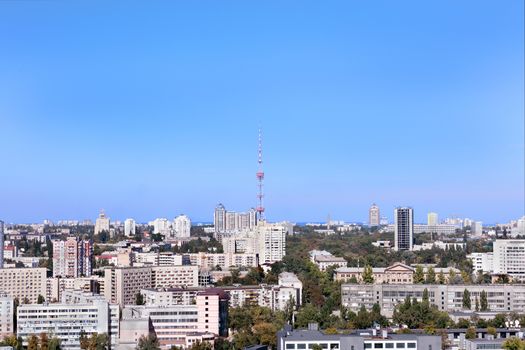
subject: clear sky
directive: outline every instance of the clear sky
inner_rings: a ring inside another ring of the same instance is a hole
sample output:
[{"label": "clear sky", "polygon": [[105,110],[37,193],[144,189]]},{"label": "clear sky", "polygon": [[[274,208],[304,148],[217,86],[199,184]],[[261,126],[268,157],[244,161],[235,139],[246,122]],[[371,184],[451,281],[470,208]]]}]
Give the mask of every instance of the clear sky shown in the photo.
[{"label": "clear sky", "polygon": [[244,210],[256,204],[257,132],[259,124],[263,126],[267,217],[271,220],[322,221],[330,214],[333,220],[366,221],[370,203],[376,202],[390,219],[396,205],[414,206],[416,221],[425,221],[427,211],[437,211],[442,218],[453,214],[495,224],[524,215],[524,3],[520,0],[490,1],[281,1],[90,1],[1,0],[0,7],[0,218],[7,222],[39,222],[44,219],[94,219],[102,207],[114,219],[133,217],[140,221],[186,213],[195,221],[211,221],[214,206],[220,201],[230,210]]}]

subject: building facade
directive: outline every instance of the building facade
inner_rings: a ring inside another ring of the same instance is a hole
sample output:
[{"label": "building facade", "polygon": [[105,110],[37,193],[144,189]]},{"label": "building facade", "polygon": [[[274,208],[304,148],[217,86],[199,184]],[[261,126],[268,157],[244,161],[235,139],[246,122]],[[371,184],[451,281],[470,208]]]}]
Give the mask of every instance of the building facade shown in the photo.
[{"label": "building facade", "polygon": [[44,296],[46,295],[46,277],[47,273],[46,268],[5,268],[0,270],[0,285],[1,291],[14,298],[18,298],[22,302],[27,299],[31,303],[37,303],[39,295]]},{"label": "building facade", "polygon": [[411,251],[413,246],[413,209],[408,207],[397,207],[394,212],[394,222],[395,243],[394,247],[396,251],[401,251],[406,250]]},{"label": "building facade", "polygon": [[14,317],[15,313],[14,302],[14,298],[4,292],[0,291],[0,338],[14,334],[15,331],[14,326]]},{"label": "building facade", "polygon": [[180,215],[173,220],[173,224],[174,234],[176,238],[186,238],[190,237],[191,225],[191,221],[188,216],[184,215]]},{"label": "building facade", "polygon": [[95,235],[99,234],[103,231],[106,231],[109,235],[110,229],[110,220],[106,215],[104,211],[101,211],[98,218],[96,220],[95,224],[94,233]]},{"label": "building facade", "polygon": [[76,237],[68,237],[65,241],[61,240],[53,240],[53,277],[73,277],[90,276],[92,273],[92,268],[93,246],[91,240],[83,240]]},{"label": "building facade", "polygon": [[373,203],[371,207],[369,209],[369,226],[372,227],[376,227],[380,225],[380,210],[378,206],[374,203]]},{"label": "building facade", "polygon": [[136,223],[134,219],[129,218],[125,220],[124,225],[124,234],[126,237],[130,237],[135,235],[136,231]]}]

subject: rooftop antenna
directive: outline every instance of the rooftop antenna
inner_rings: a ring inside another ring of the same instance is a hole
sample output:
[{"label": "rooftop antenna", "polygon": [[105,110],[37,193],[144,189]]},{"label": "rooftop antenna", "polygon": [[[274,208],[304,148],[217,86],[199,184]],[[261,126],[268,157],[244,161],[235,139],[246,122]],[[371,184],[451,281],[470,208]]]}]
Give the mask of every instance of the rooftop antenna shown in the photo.
[{"label": "rooftop antenna", "polygon": [[264,199],[264,176],[262,156],[262,132],[259,126],[258,139],[258,170],[256,174],[258,185],[258,193],[257,197],[258,201],[258,205],[256,209],[258,215],[258,219],[265,222],[265,211],[263,199]]}]

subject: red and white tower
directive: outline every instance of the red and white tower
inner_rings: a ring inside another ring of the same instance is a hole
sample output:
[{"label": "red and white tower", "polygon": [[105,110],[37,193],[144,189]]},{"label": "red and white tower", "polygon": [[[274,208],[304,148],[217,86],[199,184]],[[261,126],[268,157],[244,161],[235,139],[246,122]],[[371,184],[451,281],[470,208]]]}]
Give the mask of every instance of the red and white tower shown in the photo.
[{"label": "red and white tower", "polygon": [[259,129],[258,142],[258,170],[256,174],[257,179],[258,183],[258,194],[257,196],[258,200],[258,204],[256,209],[258,216],[258,220],[265,221],[265,216],[264,214],[265,210],[263,202],[264,196],[264,175],[262,157],[262,136],[261,129]]}]

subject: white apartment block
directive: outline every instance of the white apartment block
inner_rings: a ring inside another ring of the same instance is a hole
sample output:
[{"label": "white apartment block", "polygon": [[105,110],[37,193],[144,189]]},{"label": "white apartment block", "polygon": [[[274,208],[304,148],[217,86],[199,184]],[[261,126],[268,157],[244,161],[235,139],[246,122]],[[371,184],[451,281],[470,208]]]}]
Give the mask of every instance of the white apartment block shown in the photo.
[{"label": "white apartment block", "polygon": [[431,285],[417,284],[343,284],[341,288],[342,298],[342,305],[357,313],[363,304],[369,311],[375,303],[379,303],[382,314],[391,318],[396,305],[403,302],[406,297],[415,298],[419,301],[422,300],[424,289],[428,290],[430,303],[436,306],[439,310],[449,312],[463,311],[463,294],[466,288],[470,293],[472,309],[474,307],[476,297],[479,301],[482,291],[486,292],[490,311],[503,313],[514,312],[525,313],[525,285],[445,285],[435,284]]},{"label": "white apartment block", "polygon": [[257,254],[237,253],[239,254],[231,253],[202,253],[198,253],[186,254],[189,258],[191,265],[195,265],[199,267],[214,270],[218,265],[223,270],[227,270],[233,267],[239,268],[242,267],[258,267],[259,262]]},{"label": "white apartment block", "polygon": [[479,253],[475,252],[467,255],[467,259],[471,260],[474,272],[481,271],[484,273],[492,273],[494,266],[494,254],[491,252],[483,253]]},{"label": "white apartment block", "polygon": [[125,220],[124,225],[124,235],[127,237],[134,236],[136,232],[136,223],[134,219],[129,218]]},{"label": "white apartment block", "polygon": [[271,264],[282,260],[286,253],[286,237],[287,229],[284,225],[267,223],[263,221],[255,227],[255,234],[258,239],[258,252],[261,265],[262,264]]},{"label": "white apartment block", "polygon": [[45,300],[48,302],[58,302],[61,298],[64,291],[69,290],[73,290],[85,292],[89,293],[90,292],[95,293],[100,292],[99,288],[101,277],[94,275],[94,276],[79,278],[64,278],[54,277],[46,279],[46,289]]},{"label": "white apartment block", "polygon": [[22,302],[27,298],[30,303],[36,303],[39,295],[46,296],[46,275],[47,273],[45,268],[9,268],[7,269],[0,269],[0,289],[8,295],[14,298],[18,298]]},{"label": "white apartment block", "polygon": [[66,295],[61,303],[51,304],[28,304],[19,306],[17,314],[17,335],[23,338],[23,344],[27,347],[28,337],[32,335],[39,336],[42,332],[59,337],[62,349],[80,349],[80,336],[83,331],[88,337],[95,332],[99,334],[104,333],[108,335],[112,347],[116,347],[119,331],[119,306],[115,304],[109,304],[102,296],[90,294],[82,294],[78,292]]},{"label": "white apartment block", "polygon": [[185,215],[180,215],[173,220],[173,226],[175,238],[186,238],[190,237],[191,227],[191,220]]},{"label": "white apartment block", "polygon": [[53,240],[53,277],[71,277],[90,276],[92,272],[91,262],[93,253],[93,243],[89,240],[83,240],[76,237],[69,237],[65,240]]},{"label": "white apartment block", "polygon": [[13,334],[16,330],[14,328],[14,298],[10,296],[6,293],[0,291],[0,338]]},{"label": "white apartment block", "polygon": [[155,252],[131,252],[132,262],[133,266],[164,266],[183,265],[183,256],[179,254],[175,254],[170,252],[163,252],[159,253]]},{"label": "white apartment block", "polygon": [[525,240],[518,240],[514,239],[506,240],[498,240],[493,243],[493,252],[494,256],[493,261],[495,274],[506,274],[510,276],[514,279],[525,280]]},{"label": "white apartment block", "polygon": [[222,291],[213,288],[197,292],[193,303],[170,305],[161,305],[128,306],[123,309],[123,315],[121,323],[121,331],[120,344],[134,347],[141,334],[147,334],[149,330],[148,322],[140,322],[140,320],[151,320],[152,326],[158,338],[162,348],[169,348],[175,346],[189,347],[197,340],[213,340],[215,336],[227,336],[227,322],[228,296]]}]

